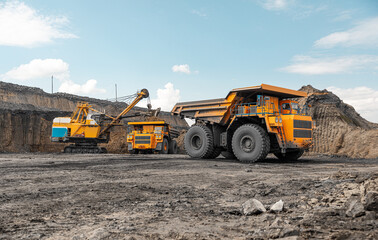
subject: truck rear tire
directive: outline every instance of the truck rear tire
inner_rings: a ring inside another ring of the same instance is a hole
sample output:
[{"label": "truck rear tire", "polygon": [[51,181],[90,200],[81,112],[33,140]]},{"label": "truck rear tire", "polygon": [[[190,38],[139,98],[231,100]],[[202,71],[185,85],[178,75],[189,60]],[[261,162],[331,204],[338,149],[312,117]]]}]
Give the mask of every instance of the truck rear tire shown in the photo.
[{"label": "truck rear tire", "polygon": [[218,157],[221,153],[222,152],[222,148],[214,148],[213,152],[212,153],[208,158],[209,159],[214,159]]},{"label": "truck rear tire", "polygon": [[233,150],[229,151],[222,151],[221,154],[224,158],[229,159],[236,159],[236,158],[235,154],[231,151]]},{"label": "truck rear tire", "polygon": [[185,136],[184,143],[185,149],[188,155],[192,157],[193,158],[209,158],[213,152],[214,148],[213,143],[214,141],[213,136],[211,130],[207,126],[199,125],[193,125],[188,131]]},{"label": "truck rear tire", "polygon": [[178,143],[174,140],[171,140],[170,144],[169,145],[169,154],[177,154],[178,149],[177,144]]},{"label": "truck rear tire", "polygon": [[167,139],[165,138],[164,137],[162,144],[162,149],[160,151],[161,154],[168,154],[169,150],[169,143]]},{"label": "truck rear tire", "polygon": [[284,156],[281,152],[273,154],[279,159],[285,161],[291,161],[299,159],[302,155],[303,155],[304,151],[303,149],[299,149],[294,151],[288,152],[286,152]]},{"label": "truck rear tire", "polygon": [[254,162],[265,159],[270,149],[270,141],[268,135],[264,129],[259,126],[255,124],[244,124],[237,129],[234,133],[232,140],[232,148],[235,155],[239,161],[247,163],[250,162]]}]

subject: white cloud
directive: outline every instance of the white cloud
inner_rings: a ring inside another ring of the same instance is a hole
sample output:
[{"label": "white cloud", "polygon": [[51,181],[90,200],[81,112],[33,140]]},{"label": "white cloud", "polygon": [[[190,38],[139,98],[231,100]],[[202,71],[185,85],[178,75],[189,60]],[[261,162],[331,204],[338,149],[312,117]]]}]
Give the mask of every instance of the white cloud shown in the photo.
[{"label": "white cloud", "polygon": [[362,55],[346,56],[334,58],[315,58],[308,56],[299,55],[294,57],[293,64],[280,69],[290,73],[294,73],[310,75],[331,74],[345,73],[349,73],[354,70],[372,68],[377,68],[378,64],[378,56],[370,55]]},{"label": "white cloud", "polygon": [[359,114],[366,119],[370,121],[378,123],[378,90],[371,89],[365,86],[361,86],[354,88],[349,88],[345,89],[343,88],[339,88],[331,86],[326,89],[331,91],[342,99],[346,103],[352,105]]},{"label": "white cloud", "polygon": [[353,46],[371,46],[375,47],[378,46],[378,17],[376,17],[371,19],[360,22],[357,26],[348,30],[340,32],[336,32],[326,36],[316,41],[315,44],[316,47],[325,48],[331,48],[337,46],[344,46],[348,47]]},{"label": "white cloud", "polygon": [[345,10],[347,11],[342,11],[337,14],[337,16],[332,20],[335,21],[339,22],[341,21],[345,21],[351,19],[352,19],[352,13],[354,13],[350,10]]},{"label": "white cloud", "polygon": [[93,79],[91,79],[82,85],[75,83],[71,80],[66,81],[62,82],[62,83],[59,88],[59,92],[63,92],[80,95],[85,94],[85,95],[92,94],[101,94],[106,92],[106,90],[105,89],[97,88],[97,80]]},{"label": "white cloud", "polygon": [[32,47],[40,44],[49,43],[56,39],[77,38],[77,36],[71,33],[65,32],[63,29],[69,22],[66,17],[46,16],[41,15],[39,12],[22,2],[16,1],[7,1],[0,4],[0,45],[11,46]]},{"label": "white cloud", "polygon": [[19,66],[12,69],[3,75],[1,77],[5,80],[19,80],[24,81],[34,79],[49,78],[53,75],[57,78],[61,80],[67,79],[69,76],[69,65],[61,59],[35,59],[26,64],[23,64]]},{"label": "white cloud", "polygon": [[195,9],[191,11],[191,13],[197,15],[201,17],[207,17],[207,14],[202,10],[195,10]]},{"label": "white cloud", "polygon": [[275,11],[282,10],[286,9],[288,5],[288,1],[286,0],[263,0],[265,1],[261,1],[262,6],[266,9]]},{"label": "white cloud", "polygon": [[181,65],[175,65],[172,67],[172,71],[175,72],[179,72],[187,74],[190,74],[191,73],[190,68],[188,64],[183,64]]},{"label": "white cloud", "polygon": [[174,88],[174,86],[172,83],[168,82],[164,87],[164,89],[158,89],[157,92],[157,97],[156,99],[152,99],[151,101],[153,108],[158,108],[159,106],[162,110],[167,111],[171,111],[173,107],[180,99],[180,90]]},{"label": "white cloud", "polygon": [[41,80],[45,81],[50,79],[53,75],[60,83],[59,91],[74,94],[84,94],[88,95],[93,94],[99,94],[107,92],[105,89],[97,88],[97,80],[91,79],[85,83],[81,85],[74,82],[70,79],[69,64],[65,62],[61,59],[35,59],[26,64],[23,64],[10,70],[7,73],[0,75],[0,79],[4,81],[10,82],[14,82],[18,83],[21,82],[26,85],[27,81],[36,80]]}]

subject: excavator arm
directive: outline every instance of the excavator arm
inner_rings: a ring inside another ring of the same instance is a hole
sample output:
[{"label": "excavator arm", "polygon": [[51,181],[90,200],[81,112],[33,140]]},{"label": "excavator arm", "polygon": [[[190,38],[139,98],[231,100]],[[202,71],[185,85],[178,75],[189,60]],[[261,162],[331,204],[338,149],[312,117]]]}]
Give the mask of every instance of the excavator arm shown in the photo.
[{"label": "excavator arm", "polygon": [[101,136],[107,132],[108,132],[108,130],[119,123],[119,122],[125,114],[126,114],[137,104],[144,98],[145,98],[149,97],[149,93],[147,89],[142,89],[141,91],[137,93],[137,97],[115,118],[113,119],[111,123],[110,123],[100,132],[99,136]]}]

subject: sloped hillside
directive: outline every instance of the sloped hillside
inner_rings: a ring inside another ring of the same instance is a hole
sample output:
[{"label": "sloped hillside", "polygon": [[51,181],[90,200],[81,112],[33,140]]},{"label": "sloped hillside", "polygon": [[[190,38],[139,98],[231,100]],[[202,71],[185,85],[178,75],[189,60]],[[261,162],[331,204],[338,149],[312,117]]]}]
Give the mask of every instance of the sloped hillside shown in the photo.
[{"label": "sloped hillside", "polygon": [[308,93],[310,95],[307,98],[300,100],[302,104],[306,103],[312,105],[311,112],[312,116],[316,123],[316,128],[314,132],[314,145],[311,151],[313,152],[347,156],[354,158],[378,158],[378,124],[369,122],[358,114],[353,107],[345,103],[333,93],[326,90],[321,91],[309,85],[301,88],[300,90]]}]

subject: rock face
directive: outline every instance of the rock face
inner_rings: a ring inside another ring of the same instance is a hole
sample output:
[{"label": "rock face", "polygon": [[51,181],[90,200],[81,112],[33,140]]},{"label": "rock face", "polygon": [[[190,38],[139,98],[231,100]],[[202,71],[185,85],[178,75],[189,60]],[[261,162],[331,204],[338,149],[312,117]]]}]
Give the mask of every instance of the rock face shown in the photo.
[{"label": "rock face", "polygon": [[[127,105],[122,102],[113,102],[61,93],[51,94],[46,93],[40,89],[13,84],[0,82],[0,131],[3,135],[0,139],[0,152],[58,152],[63,149],[64,144],[54,143],[50,142],[52,120],[56,117],[70,116],[75,108],[78,102],[83,101],[89,102],[95,109],[111,115],[118,115]],[[127,127],[116,127],[112,129],[109,143],[105,145],[109,152],[120,153],[127,151],[126,141]],[[170,113],[162,112],[159,117],[178,129],[186,129],[188,126],[185,120],[175,116],[171,116]],[[131,115],[136,112],[146,112],[144,108],[135,107],[130,113]],[[132,118],[127,118],[127,121],[137,121],[142,120],[140,116]]]},{"label": "rock face", "polygon": [[299,100],[302,105],[306,103],[311,105],[311,114],[316,123],[316,128],[313,133],[314,141],[314,145],[310,151],[318,153],[322,153],[346,156],[354,158],[378,158],[378,124],[367,121],[358,114],[353,107],[345,103],[339,98],[331,92],[324,90],[320,91],[309,85],[301,88],[300,91],[308,92],[308,97]]}]

